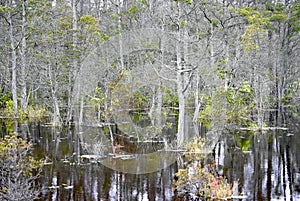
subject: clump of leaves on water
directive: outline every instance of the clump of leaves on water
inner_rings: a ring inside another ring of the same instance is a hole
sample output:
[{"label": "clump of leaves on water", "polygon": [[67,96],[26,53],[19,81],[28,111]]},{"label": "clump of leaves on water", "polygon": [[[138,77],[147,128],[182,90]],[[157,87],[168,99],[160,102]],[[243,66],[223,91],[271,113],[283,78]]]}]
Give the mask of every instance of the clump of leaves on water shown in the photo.
[{"label": "clump of leaves on water", "polygon": [[233,193],[233,189],[232,185],[228,182],[226,178],[218,174],[216,168],[216,163],[208,164],[204,164],[203,159],[203,152],[205,144],[205,140],[200,138],[187,145],[189,148],[186,155],[187,160],[186,165],[184,169],[180,169],[175,175],[173,184],[176,195],[179,200],[213,200],[230,199]]},{"label": "clump of leaves on water", "polygon": [[31,155],[31,151],[32,145],[26,141],[21,138],[18,134],[12,133],[0,139],[0,171],[1,175],[0,192],[0,200],[32,200],[38,197],[41,190],[36,184],[36,180],[39,176],[42,170],[43,165],[43,161],[34,159]]}]

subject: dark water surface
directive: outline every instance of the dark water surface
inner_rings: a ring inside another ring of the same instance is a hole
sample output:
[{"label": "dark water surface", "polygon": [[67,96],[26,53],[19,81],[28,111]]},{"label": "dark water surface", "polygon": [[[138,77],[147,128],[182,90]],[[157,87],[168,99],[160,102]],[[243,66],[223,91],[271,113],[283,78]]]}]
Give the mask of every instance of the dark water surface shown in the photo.
[{"label": "dark water surface", "polygon": [[[45,190],[42,195],[40,201],[81,201],[104,200],[172,200],[174,194],[172,190],[172,185],[173,175],[178,169],[178,163],[176,162],[161,170],[153,173],[143,174],[127,174],[115,171],[106,167],[97,161],[89,160],[84,160],[79,156],[86,154],[82,147],[82,143],[78,134],[72,130],[66,129],[56,129],[44,124],[37,123],[28,125],[20,125],[20,131],[23,137],[34,142],[34,153],[37,157],[45,158],[48,163],[45,166],[42,176],[39,181],[47,191]],[[299,127],[292,125],[289,130],[272,130],[260,133],[255,133],[244,131],[228,133],[222,135],[211,156],[216,162],[219,174],[227,176],[230,182],[238,182],[238,189],[240,194],[247,196],[244,200],[300,200],[300,136]]]},{"label": "dark water surface", "polygon": [[94,200],[171,200],[173,195],[172,188],[172,179],[173,175],[177,170],[177,165],[174,164],[158,172],[146,174],[126,174],[112,170],[95,161],[85,161],[79,156],[84,154],[78,136],[69,130],[62,131],[41,125],[38,127],[32,127],[31,135],[36,143],[35,148],[35,153],[41,157],[46,156],[50,163],[46,166],[42,176],[41,181],[45,187],[50,187],[50,191],[43,193],[41,200],[87,200],[85,201]]},{"label": "dark water surface", "polygon": [[249,132],[242,132],[228,135],[221,139],[216,149],[215,159],[220,168],[220,172],[225,174],[231,182],[238,181],[239,185],[239,192],[247,196],[247,200],[300,200],[300,132],[295,127],[295,130],[289,130],[285,131],[281,130],[277,130],[254,134]]}]

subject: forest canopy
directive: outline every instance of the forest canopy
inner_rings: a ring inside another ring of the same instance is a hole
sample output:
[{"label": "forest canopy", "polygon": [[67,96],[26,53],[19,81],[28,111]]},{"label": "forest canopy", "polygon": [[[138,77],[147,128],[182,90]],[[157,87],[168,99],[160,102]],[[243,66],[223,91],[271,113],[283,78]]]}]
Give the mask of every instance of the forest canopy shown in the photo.
[{"label": "forest canopy", "polygon": [[[183,140],[180,134],[185,130],[183,120],[186,113],[192,114],[194,121],[201,121],[209,127],[227,123],[247,125],[254,123],[260,128],[266,123],[279,124],[284,122],[283,112],[289,111],[293,117],[299,114],[299,57],[300,5],[298,1],[222,1],[190,0],[186,1],[164,0],[108,0],[90,1],[68,0],[4,0],[0,6],[0,98],[1,116],[17,117],[28,114],[28,110],[47,110],[51,115],[51,120],[54,125],[69,123],[73,120],[75,108],[79,106],[81,101],[86,101],[83,96],[90,96],[96,98],[104,111],[102,115],[119,107],[142,107],[150,109],[150,114],[161,117],[162,107],[173,107],[178,113],[178,122],[179,144]],[[126,105],[130,101],[136,104]],[[155,122],[159,124],[160,118]]]}]

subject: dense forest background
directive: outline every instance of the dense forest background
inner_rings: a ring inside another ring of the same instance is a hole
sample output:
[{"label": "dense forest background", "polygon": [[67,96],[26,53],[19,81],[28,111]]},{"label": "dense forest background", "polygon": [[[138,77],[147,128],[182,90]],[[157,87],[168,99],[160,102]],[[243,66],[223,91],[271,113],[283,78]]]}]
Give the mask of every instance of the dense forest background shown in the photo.
[{"label": "dense forest background", "polygon": [[[174,0],[47,0],[2,0],[0,7],[0,98],[1,116],[14,117],[30,116],[43,109],[51,113],[51,122],[56,125],[72,122],[75,107],[83,100],[76,98],[78,84],[87,85],[87,80],[96,84],[95,91],[91,95],[104,105],[105,111],[109,111],[110,106],[123,100],[117,100],[121,93],[127,93],[127,102],[134,108],[150,108],[150,113],[156,116],[154,123],[160,125],[161,107],[175,108],[178,113],[178,143],[182,144],[184,129],[184,117],[188,112],[195,121],[200,121],[208,127],[236,124],[261,128],[269,122],[279,127],[285,120],[284,112],[288,111],[291,116],[299,116],[300,73],[299,60],[300,2],[296,0],[292,1],[269,0],[265,1],[251,0],[240,1]],[[96,71],[97,79],[91,79]],[[86,80],[81,79],[84,73]]]}]

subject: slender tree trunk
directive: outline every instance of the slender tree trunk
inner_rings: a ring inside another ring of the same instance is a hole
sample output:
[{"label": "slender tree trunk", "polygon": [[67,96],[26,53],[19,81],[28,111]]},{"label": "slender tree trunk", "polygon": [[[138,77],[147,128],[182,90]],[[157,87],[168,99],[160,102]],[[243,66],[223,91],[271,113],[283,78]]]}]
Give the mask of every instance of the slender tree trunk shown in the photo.
[{"label": "slender tree trunk", "polygon": [[[268,33],[268,60],[269,74],[273,76],[273,77],[275,76],[274,69],[276,69],[276,65],[277,59],[273,57],[276,57],[276,53],[274,51],[273,53],[274,49],[272,46],[274,41],[272,40],[273,38],[273,33],[274,32],[270,31]],[[269,82],[269,94],[270,100],[269,100],[271,104],[275,102],[274,101],[273,98],[276,97],[276,91],[275,93],[276,87],[276,83],[271,80]],[[276,109],[272,106],[268,109],[270,109],[268,123],[276,126],[274,116],[274,111],[272,110]]]},{"label": "slender tree trunk", "polygon": [[[179,108],[178,125],[178,130],[177,143],[178,147],[182,146],[184,139],[185,121],[184,122],[185,112],[185,100],[183,90],[183,76],[179,71],[177,74],[177,91]],[[180,60],[176,62],[181,62],[181,59],[178,59]]]},{"label": "slender tree trunk", "polygon": [[257,76],[256,77],[257,88],[256,89],[257,111],[257,118],[258,128],[261,132],[262,129],[263,123],[263,113],[262,106],[263,108],[262,92],[262,88],[261,77],[257,71],[256,69]]},{"label": "slender tree trunk", "polygon": [[[281,47],[279,57],[279,65],[277,69],[277,78],[279,78],[279,80],[277,80],[277,96],[278,94],[277,101],[277,122],[278,126],[281,126],[283,122],[283,115],[284,109],[283,105],[280,101],[284,96],[286,77],[286,72],[289,68],[289,44],[290,26],[291,25],[287,24],[283,27],[282,36]],[[290,19],[290,13],[289,15],[288,19],[289,17]]]},{"label": "slender tree trunk", "polygon": [[[201,122],[198,121],[200,110],[202,103],[203,95],[201,98],[198,96],[200,96],[200,78],[199,73],[200,72],[196,71],[196,85],[194,91],[195,89],[194,97],[195,95],[194,106],[195,106],[193,118],[193,122],[194,132],[196,135],[200,135]],[[199,101],[199,97],[201,99]]]},{"label": "slender tree trunk", "polygon": [[[67,112],[67,116],[66,123],[70,125],[72,120],[73,112],[73,102],[74,94],[73,96],[74,83],[74,79],[75,75],[78,71],[78,59],[76,53],[75,56],[72,57],[73,67],[74,68],[71,68],[69,72],[68,88],[68,95]],[[77,13],[76,0],[72,0],[71,5],[72,3],[73,25],[73,37],[72,39],[73,47],[75,51],[76,52],[78,40],[77,42],[77,32],[78,28],[77,19]]]},{"label": "slender tree trunk", "polygon": [[124,70],[124,63],[123,46],[123,40],[122,31],[122,27],[121,22],[122,24],[122,18],[120,14],[121,13],[121,9],[123,6],[123,0],[119,0],[119,3],[117,11],[119,16],[118,21],[118,32],[119,42],[119,46],[120,60],[121,70]]},{"label": "slender tree trunk", "polygon": [[160,81],[160,85],[157,88],[157,122],[156,122],[158,127],[161,127],[162,125],[162,110],[163,100],[162,85]]},{"label": "slender tree trunk", "polygon": [[199,101],[199,96],[200,92],[199,94],[200,86],[200,77],[197,71],[196,73],[196,88],[194,89],[195,91],[195,107],[193,119],[193,122],[196,123],[198,119],[200,110],[201,104],[203,98],[202,96],[200,100]]},{"label": "slender tree trunk", "polygon": [[[10,10],[8,10],[8,15],[9,31],[9,35],[11,50],[11,63],[12,67],[11,82],[12,96],[14,107],[13,106],[14,114],[14,118],[17,118],[18,114],[18,106],[17,87],[17,58],[15,46],[13,30],[13,25],[12,14]],[[10,6],[12,6],[12,0],[10,0],[9,3]]]},{"label": "slender tree trunk", "polygon": [[51,94],[54,96],[52,97],[54,110],[53,119],[53,125],[55,126],[59,126],[61,124],[60,117],[60,111],[57,97],[56,97],[55,93]]},{"label": "slender tree trunk", "polygon": [[161,127],[162,125],[162,95],[161,82],[160,85],[153,88],[153,91],[152,102],[149,114],[151,120],[151,124],[154,126]]},{"label": "slender tree trunk", "polygon": [[[180,26],[177,36],[176,52],[177,58],[176,64],[177,68],[177,77],[176,75],[177,81],[177,90],[179,109],[178,120],[178,124],[177,145],[178,147],[182,146],[184,141],[185,121],[184,122],[185,114],[185,105],[184,86],[184,81],[185,83],[184,76],[184,71],[183,73],[184,68],[184,64],[183,64],[181,51],[182,51],[181,41],[182,39],[181,28]],[[180,16],[181,12],[180,3],[178,3],[178,13]],[[180,20],[177,21],[180,22]]]},{"label": "slender tree trunk", "polygon": [[61,123],[60,116],[60,112],[58,100],[56,93],[57,93],[57,81],[55,79],[55,75],[53,75],[51,74],[56,72],[52,72],[51,65],[51,63],[50,63],[48,68],[48,72],[50,84],[52,100],[53,108],[53,120],[52,124],[55,126],[59,126]]},{"label": "slender tree trunk", "polygon": [[214,66],[215,61],[214,57],[214,53],[215,55],[214,50],[214,45],[213,41],[214,33],[214,26],[211,22],[210,27],[211,32],[210,30],[211,35],[208,43],[210,50],[210,65],[209,63],[211,70]]},{"label": "slender tree trunk", "polygon": [[79,113],[78,124],[81,125],[83,124],[83,116],[84,110],[83,112],[84,108],[84,98],[82,97],[80,97],[80,104]]},{"label": "slender tree trunk", "polygon": [[27,110],[28,101],[27,96],[27,90],[26,79],[27,81],[26,68],[27,64],[26,57],[26,47],[27,49],[26,39],[26,0],[23,0],[22,5],[22,36],[20,56],[21,58],[21,66],[20,64],[21,70],[20,81],[21,91],[21,95],[20,99],[21,103],[21,109],[23,110]]}]

